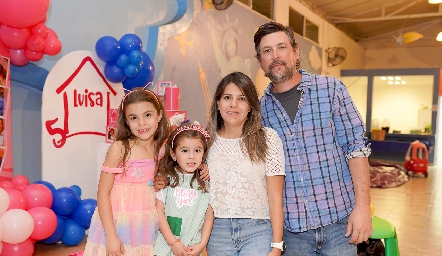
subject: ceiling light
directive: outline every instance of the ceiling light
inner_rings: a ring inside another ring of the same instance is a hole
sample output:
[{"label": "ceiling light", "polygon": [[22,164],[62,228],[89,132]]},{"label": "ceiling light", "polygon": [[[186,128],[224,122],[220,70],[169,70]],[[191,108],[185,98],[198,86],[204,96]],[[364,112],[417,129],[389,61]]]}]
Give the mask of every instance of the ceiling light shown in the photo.
[{"label": "ceiling light", "polygon": [[390,81],[395,79],[392,77],[388,77],[388,81],[389,79]]},{"label": "ceiling light", "polygon": [[401,77],[396,76],[395,79],[396,80],[401,80]]},{"label": "ceiling light", "polygon": [[388,81],[388,84],[393,84],[393,82],[392,81]]},{"label": "ceiling light", "polygon": [[[438,41],[442,41],[442,32],[439,32],[439,33],[436,39]],[[442,1],[442,0],[441,0],[441,1]]]},{"label": "ceiling light", "polygon": [[387,78],[385,77],[380,77],[380,79],[385,81]]},{"label": "ceiling light", "polygon": [[405,85],[406,83],[406,81],[400,81],[402,82],[400,83]]},{"label": "ceiling light", "polygon": [[393,82],[396,84],[400,84],[400,82],[398,81]]},{"label": "ceiling light", "polygon": [[442,3],[442,0],[429,0],[427,1],[431,4],[438,4]]}]

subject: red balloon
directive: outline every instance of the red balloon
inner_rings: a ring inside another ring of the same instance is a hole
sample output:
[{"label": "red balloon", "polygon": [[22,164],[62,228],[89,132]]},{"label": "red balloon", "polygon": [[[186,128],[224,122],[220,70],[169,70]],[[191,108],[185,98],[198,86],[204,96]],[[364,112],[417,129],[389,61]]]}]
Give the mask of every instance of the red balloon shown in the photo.
[{"label": "red balloon", "polygon": [[14,189],[16,189],[20,191],[24,190],[27,186],[26,184],[16,184],[15,186],[14,184]]},{"label": "red balloon", "polygon": [[50,0],[13,0],[15,1],[7,0],[0,0],[0,5],[2,8],[2,15],[0,15],[0,22],[9,26],[19,28],[24,28],[29,27],[43,20],[46,16],[47,12],[49,8]]},{"label": "red balloon", "polygon": [[1,255],[10,256],[32,256],[34,252],[34,245],[30,239],[28,239],[24,241],[24,242],[16,244],[11,244],[3,242],[3,249]]},{"label": "red balloon", "polygon": [[10,188],[14,188],[14,184],[10,181],[4,180],[5,181],[0,181],[0,187],[4,189]]},{"label": "red balloon", "polygon": [[24,66],[28,64],[29,62],[29,60],[25,57],[24,50],[24,49],[15,50],[11,49],[10,50],[10,55],[11,63],[16,66]]},{"label": "red balloon", "polygon": [[22,184],[29,185],[29,181],[27,177],[23,175],[17,175],[12,178],[12,183],[15,185]]},{"label": "red balloon", "polygon": [[29,239],[38,240],[42,240],[47,238],[51,236],[55,231],[58,223],[57,218],[55,214],[51,209],[44,207],[34,207],[36,208],[29,209],[28,212],[32,217],[34,221],[34,229]]},{"label": "red balloon", "polygon": [[10,53],[9,52],[10,48],[5,45],[4,44],[1,39],[1,36],[0,38],[0,55],[4,56],[9,58],[10,57]]},{"label": "red balloon", "polygon": [[24,196],[21,191],[18,190],[13,188],[7,188],[4,190],[8,193],[10,200],[10,204],[7,210],[15,209],[19,209],[26,210],[26,200]]},{"label": "red balloon", "polygon": [[56,32],[50,28],[46,28],[48,29],[48,34],[47,38],[58,38],[58,36]]},{"label": "red balloon", "polygon": [[31,35],[27,40],[27,46],[29,49],[30,50],[34,52],[42,51],[44,48],[44,41],[43,37],[42,37],[38,35]]},{"label": "red balloon", "polygon": [[45,54],[47,54],[51,56],[53,56],[57,54],[61,51],[62,46],[60,40],[59,42],[58,38],[53,37],[49,37],[45,39],[44,50],[43,50]]},{"label": "red balloon", "polygon": [[31,30],[32,35],[37,35],[43,38],[43,39],[47,37],[48,35],[48,28],[41,22],[32,27]]},{"label": "red balloon", "polygon": [[26,201],[26,210],[37,207],[42,207],[51,208],[53,200],[53,196],[51,190],[47,187],[45,185],[39,184],[29,184],[22,192],[22,193]]},{"label": "red balloon", "polygon": [[[8,26],[4,24],[0,26],[0,37],[4,44],[8,47],[12,49],[21,49],[25,47],[26,45],[27,40],[30,35],[30,32],[28,28],[16,28]],[[1,7],[1,2],[0,5]]]},{"label": "red balloon", "polygon": [[38,61],[42,59],[44,55],[45,54],[41,51],[37,51],[35,52],[30,50],[26,48],[25,51],[25,57],[30,61]]}]

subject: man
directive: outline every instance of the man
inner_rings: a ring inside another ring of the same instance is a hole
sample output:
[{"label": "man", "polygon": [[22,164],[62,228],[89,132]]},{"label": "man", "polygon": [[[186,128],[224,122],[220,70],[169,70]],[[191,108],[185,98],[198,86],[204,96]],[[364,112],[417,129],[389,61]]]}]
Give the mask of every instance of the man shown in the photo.
[{"label": "man", "polygon": [[364,124],[361,117],[342,82],[336,78],[314,75],[300,68],[299,49],[294,37],[293,29],[273,21],[261,26],[254,36],[256,56],[261,67],[271,82],[261,98],[261,105],[263,116],[263,124],[276,130],[283,141],[286,161],[286,174],[283,200],[284,204],[285,221],[284,239],[286,247],[285,255],[312,255],[316,254],[329,255],[356,255],[356,244],[367,241],[372,233],[370,206],[370,181],[368,159],[371,150],[366,144]]}]

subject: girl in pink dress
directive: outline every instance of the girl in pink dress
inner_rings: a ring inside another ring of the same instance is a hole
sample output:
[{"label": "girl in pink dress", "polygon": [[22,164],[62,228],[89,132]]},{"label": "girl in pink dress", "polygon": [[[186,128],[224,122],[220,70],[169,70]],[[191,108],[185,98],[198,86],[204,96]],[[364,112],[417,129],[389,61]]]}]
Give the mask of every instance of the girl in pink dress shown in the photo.
[{"label": "girl in pink dress", "polygon": [[110,146],[102,168],[98,187],[97,202],[97,208],[92,218],[84,255],[93,256],[133,256],[140,256],[153,255],[153,246],[158,230],[158,217],[155,205],[155,194],[153,182],[159,152],[170,131],[169,124],[164,108],[154,93],[144,89],[135,89],[127,94],[124,98],[119,109],[116,141]]}]

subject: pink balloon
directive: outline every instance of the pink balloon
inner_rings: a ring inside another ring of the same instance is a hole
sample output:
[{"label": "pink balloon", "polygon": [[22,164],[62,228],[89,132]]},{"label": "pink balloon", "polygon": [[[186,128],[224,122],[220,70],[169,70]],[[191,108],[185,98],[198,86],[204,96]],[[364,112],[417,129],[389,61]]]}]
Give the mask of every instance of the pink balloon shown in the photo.
[{"label": "pink balloon", "polygon": [[21,209],[12,209],[5,212],[0,218],[4,227],[4,231],[3,242],[14,244],[20,243],[28,239],[32,233],[34,228],[34,221],[30,214],[26,211]]},{"label": "pink balloon", "polygon": [[32,233],[30,239],[38,240],[42,240],[47,238],[51,236],[55,231],[58,223],[57,218],[55,214],[51,209],[43,207],[34,207],[36,208],[29,209],[28,212],[34,220],[34,228]]},{"label": "pink balloon", "polygon": [[47,38],[58,38],[58,36],[56,32],[50,28],[48,28],[48,34]]},{"label": "pink balloon", "polygon": [[15,1],[7,0],[0,0],[0,5],[2,8],[2,15],[0,15],[0,22],[9,26],[20,28],[24,28],[29,27],[43,20],[45,17],[49,8],[50,0],[13,0]]},{"label": "pink balloon", "polygon": [[20,191],[22,191],[28,186],[25,184],[16,184],[14,187],[14,189],[16,189]]},{"label": "pink balloon", "polygon": [[26,48],[25,51],[25,57],[30,61],[38,61],[42,59],[44,55],[45,54],[41,51],[35,51],[37,52],[31,51],[32,50]]},{"label": "pink balloon", "polygon": [[10,181],[4,180],[5,181],[0,181],[0,187],[5,189],[8,188],[14,188],[14,184]]},{"label": "pink balloon", "polygon": [[[3,240],[4,232],[4,227],[2,226],[4,225],[0,225],[0,243],[1,245],[1,241]],[[1,248],[0,250],[0,256],[1,254]],[[1,224],[1,221],[0,223]]]},{"label": "pink balloon", "polygon": [[22,184],[29,185],[29,181],[27,177],[23,175],[17,175],[12,178],[12,183],[15,185]]},{"label": "pink balloon", "polygon": [[26,201],[26,208],[27,210],[31,209],[35,207],[42,207],[51,208],[53,200],[53,196],[51,190],[47,187],[45,185],[39,184],[29,184],[22,192],[22,193]]},{"label": "pink balloon", "polygon": [[20,209],[25,210],[26,208],[26,200],[24,196],[21,191],[18,190],[13,188],[8,188],[4,190],[8,193],[10,201],[10,202],[9,206],[7,210],[16,209]]},{"label": "pink balloon", "polygon": [[38,35],[31,35],[27,40],[27,46],[31,51],[36,52],[42,51],[44,48],[44,38]]},{"label": "pink balloon", "polygon": [[[0,216],[8,209],[10,202],[9,194],[2,188],[0,188]],[[0,233],[0,242],[2,236],[0,231]],[[0,228],[1,230],[1,226]]]},{"label": "pink balloon", "polygon": [[[3,24],[0,28],[0,37],[4,44],[8,47],[12,49],[21,49],[25,47],[26,45],[27,40],[30,35],[30,32],[28,28],[14,28]],[[1,7],[1,2],[0,5]]]},{"label": "pink balloon", "polygon": [[45,39],[44,50],[43,50],[45,54],[47,54],[51,56],[53,56],[57,54],[61,51],[62,46],[60,40],[59,42],[58,38],[53,37],[49,38],[49,37]]},{"label": "pink balloon", "polygon": [[16,244],[11,244],[3,242],[3,250],[1,255],[4,256],[32,256],[34,252],[34,245],[30,239],[27,239],[26,241]]},{"label": "pink balloon", "polygon": [[5,45],[4,44],[1,39],[0,37],[0,55],[4,56],[9,58],[10,56],[9,50],[10,48]]},{"label": "pink balloon", "polygon": [[16,66],[24,66],[28,64],[29,62],[29,60],[25,57],[24,50],[24,49],[15,50],[11,49],[10,52],[11,63]]},{"label": "pink balloon", "polygon": [[42,22],[38,23],[35,26],[31,27],[31,31],[32,35],[36,35],[42,37],[43,39],[47,37],[48,35],[48,28],[43,24],[45,23]]}]

